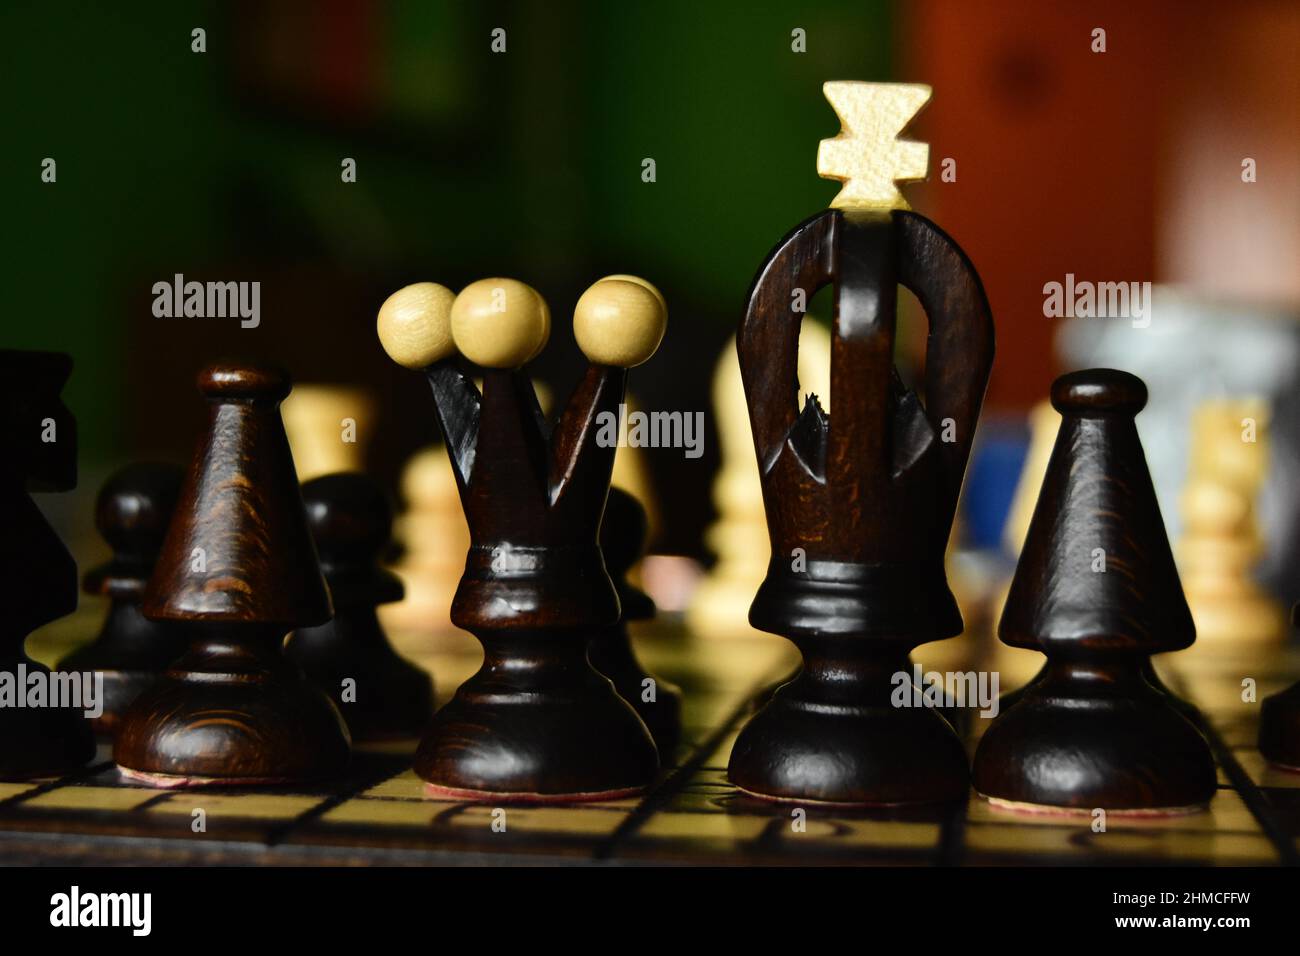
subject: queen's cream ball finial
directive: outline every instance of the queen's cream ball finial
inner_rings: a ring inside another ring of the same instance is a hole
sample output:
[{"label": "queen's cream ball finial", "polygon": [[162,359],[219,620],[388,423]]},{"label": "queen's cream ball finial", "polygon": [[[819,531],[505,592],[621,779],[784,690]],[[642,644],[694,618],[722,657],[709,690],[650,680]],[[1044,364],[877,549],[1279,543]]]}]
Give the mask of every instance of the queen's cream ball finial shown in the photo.
[{"label": "queen's cream ball finial", "polygon": [[627,275],[615,275],[601,279],[586,290],[577,303],[574,315],[574,331],[579,347],[589,360],[597,364],[628,368],[642,364],[655,353],[665,333],[667,313],[665,300],[658,289],[644,279]]},{"label": "queen's cream ball finial", "polygon": [[422,369],[453,354],[456,348],[451,331],[451,311],[456,297],[450,289],[432,282],[422,282],[407,286],[390,295],[380,308],[377,319],[377,331],[383,348],[396,363],[410,369]]},{"label": "queen's cream ball finial", "polygon": [[472,362],[484,368],[517,368],[527,363],[545,347],[550,331],[550,313],[545,301],[535,289],[517,280],[502,278],[488,278],[471,283],[457,296],[451,311],[451,333],[457,349]]}]

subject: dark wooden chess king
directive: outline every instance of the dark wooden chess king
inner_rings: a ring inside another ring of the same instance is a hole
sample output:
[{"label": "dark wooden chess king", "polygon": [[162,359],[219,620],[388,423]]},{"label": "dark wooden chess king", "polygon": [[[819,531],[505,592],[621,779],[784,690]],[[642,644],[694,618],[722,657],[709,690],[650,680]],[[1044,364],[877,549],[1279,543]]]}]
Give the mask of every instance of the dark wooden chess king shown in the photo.
[{"label": "dark wooden chess king", "polygon": [[419,737],[433,713],[433,684],[426,672],[401,658],[391,647],[377,617],[375,606],[400,600],[404,589],[398,577],[377,565],[381,552],[390,543],[393,511],[385,493],[372,479],[360,473],[338,473],[321,476],[305,483],[302,489],[309,524],[334,605],[334,618],[324,624],[296,629],[286,643],[285,652],[306,675],[333,699],[346,720],[354,742]]},{"label": "dark wooden chess king", "polygon": [[[803,653],[803,668],[745,727],[731,755],[729,778],[747,792],[768,798],[869,805],[941,802],[964,798],[969,780],[965,753],[951,725],[935,710],[891,706],[892,675],[911,672],[907,653],[918,644],[959,635],[964,625],[946,581],[943,558],[993,356],[993,323],[979,277],[958,246],[933,223],[915,213],[832,209],[803,222],[780,243],[757,273],[737,340],[761,478],[773,558],[749,614],[754,627],[790,638]],[[831,282],[836,287],[831,367],[832,414],[826,416],[814,395],[799,410],[796,371],[801,314],[790,307],[798,289],[807,297]],[[930,319],[924,402],[902,384],[893,366],[897,284],[914,291]]]},{"label": "dark wooden chess king", "polygon": [[310,532],[278,404],[290,393],[289,378],[280,371],[240,366],[214,366],[201,373],[198,383],[209,409],[209,420],[184,484],[158,561],[144,596],[143,613],[150,620],[172,622],[186,631],[190,649],[153,686],[141,694],[123,716],[114,747],[114,759],[129,777],[157,786],[282,783],[333,776],[344,770],[350,755],[348,732],[332,702],[302,676],[280,650],[285,635],[296,627],[325,623],[332,611]]},{"label": "dark wooden chess king", "polygon": [[[472,799],[587,800],[634,794],[651,782],[659,765],[656,747],[643,721],[588,662],[587,647],[594,634],[617,624],[621,608],[597,542],[617,444],[608,439],[608,421],[618,419],[628,368],[649,359],[662,339],[667,314],[661,294],[643,280],[621,275],[596,282],[575,308],[574,333],[591,366],[553,426],[545,422],[524,365],[544,347],[550,332],[550,314],[540,295],[526,284],[506,279],[480,279],[455,296],[443,287],[426,282],[397,291],[380,310],[377,330],[387,352],[397,363],[426,373],[471,534],[471,549],[451,610],[452,623],[473,633],[484,644],[484,664],[436,715],[417,752],[414,767],[433,792]],[[454,362],[457,351],[484,370],[482,394]]]},{"label": "dark wooden chess king", "polygon": [[1187,810],[1207,803],[1217,783],[1211,750],[1198,729],[1146,675],[1151,654],[1187,648],[1194,642],[1194,625],[1176,569],[1134,420],[1148,399],[1144,383],[1126,372],[1098,369],[1064,375],[1052,385],[1052,404],[1064,416],[999,626],[1002,642],[1041,651],[1048,657],[1045,673],[985,731],[975,757],[973,775],[977,791],[1004,806],[1029,808],[1154,812]]},{"label": "dark wooden chess king", "polygon": [[[48,670],[27,656],[23,648],[29,632],[77,609],[77,575],[74,560],[28,493],[74,489],[77,478],[77,423],[59,395],[73,368],[69,357],[59,353],[0,350],[0,434],[5,442],[0,454],[0,522],[5,530],[0,546],[0,594],[5,610],[0,636],[0,673],[8,676],[15,694],[27,693],[31,675],[48,675]],[[66,771],[90,761],[95,749],[92,727],[82,708],[18,706],[11,700],[0,708],[0,779],[14,779]]]},{"label": "dark wooden chess king", "polygon": [[588,644],[588,657],[593,667],[611,680],[619,694],[633,706],[650,731],[662,758],[666,761],[675,751],[681,732],[681,692],[679,688],[649,673],[640,662],[632,645],[628,629],[628,622],[652,619],[656,611],[653,600],[627,580],[628,573],[644,554],[647,543],[648,523],[645,509],[631,494],[617,487],[611,487],[600,534],[601,548],[608,571],[618,592],[621,614],[618,623],[595,631]]},{"label": "dark wooden chess king", "polygon": [[98,495],[95,514],[96,528],[114,551],[111,560],[86,574],[82,587],[87,594],[108,596],[111,603],[98,637],[60,661],[59,670],[80,672],[95,671],[104,674],[104,698],[102,714],[93,721],[97,734],[111,738],[124,711],[185,649],[184,636],[173,623],[149,621],[139,608],[174,510],[184,470],[173,464],[143,462],[123,467],[106,481]]}]

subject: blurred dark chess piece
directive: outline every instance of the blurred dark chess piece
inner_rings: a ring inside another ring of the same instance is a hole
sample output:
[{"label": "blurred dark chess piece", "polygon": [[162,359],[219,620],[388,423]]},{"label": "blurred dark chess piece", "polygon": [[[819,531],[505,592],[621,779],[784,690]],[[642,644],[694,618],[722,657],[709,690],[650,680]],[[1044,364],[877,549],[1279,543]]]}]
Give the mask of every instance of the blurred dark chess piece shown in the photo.
[{"label": "blurred dark chess piece", "polygon": [[1020,700],[997,717],[981,739],[972,771],[976,790],[1000,806],[1032,810],[1184,812],[1207,804],[1216,786],[1215,765],[1207,741],[1161,689],[1149,682],[1150,654],[1184,649],[1194,642],[1193,621],[1181,587],[1134,420],[1147,401],[1146,387],[1137,377],[1121,371],[1097,369],[1063,375],[1052,386],[1052,402],[1063,418],[998,630],[1003,643],[1042,651],[1047,657],[1046,673],[1028,686]]},{"label": "blurred dark chess piece", "polygon": [[331,616],[330,602],[306,521],[302,499],[278,406],[291,389],[287,375],[277,371],[241,366],[212,366],[200,374],[198,384],[209,408],[209,422],[181,490],[176,511],[144,598],[143,611],[148,620],[173,622],[189,636],[189,650],[133,703],[121,720],[113,755],[125,775],[155,786],[183,786],[288,783],[335,776],[345,768],[350,755],[347,730],[336,708],[281,652],[284,636],[295,627],[324,623]]},{"label": "blurred dark chess piece", "polygon": [[[423,370],[433,390],[436,413],[455,475],[473,544],[451,610],[452,623],[474,634],[484,646],[484,664],[435,716],[417,752],[415,768],[434,794],[474,799],[553,801],[606,799],[638,793],[655,778],[658,754],[645,724],[586,659],[592,632],[616,625],[620,612],[617,592],[606,571],[597,539],[617,448],[616,427],[629,369],[652,356],[664,332],[666,312],[662,296],[645,281],[621,275],[600,280],[583,294],[575,310],[574,329],[579,344],[591,364],[554,425],[546,424],[525,366],[544,346],[550,331],[550,313],[537,291],[513,279],[481,279],[457,295],[428,282],[404,288],[385,301],[378,318],[378,334],[389,356],[405,367]],[[456,350],[483,369],[483,394],[455,364]]]},{"label": "blurred dark chess piece", "polygon": [[392,509],[382,487],[361,473],[334,473],[315,478],[302,486],[307,517],[334,606],[334,618],[326,623],[294,631],[285,645],[286,653],[314,683],[332,698],[348,724],[354,742],[418,738],[434,712],[433,681],[424,671],[399,656],[390,645],[376,614],[376,606],[401,600],[404,590],[398,577],[378,565],[380,555],[391,543]]},{"label": "blurred dark chess piece", "polygon": [[[728,778],[746,793],[770,799],[868,806],[942,803],[966,798],[969,778],[965,749],[950,724],[935,707],[894,705],[897,675],[911,675],[910,649],[962,633],[963,621],[947,581],[943,559],[993,357],[993,320],[977,273],[957,245],[932,222],[907,210],[893,183],[924,176],[926,146],[882,139],[880,165],[872,170],[869,144],[853,141],[851,130],[901,130],[929,96],[929,87],[828,82],[824,91],[844,120],[844,134],[822,144],[818,172],[847,182],[830,209],[803,222],[778,245],[758,271],[738,337],[738,352],[760,470],[772,557],[749,614],[753,627],[789,638],[803,654],[803,667],[744,727],[732,751]],[[835,290],[829,417],[812,394],[800,410],[797,368],[802,312],[791,305],[833,282]],[[900,284],[915,293],[930,320],[923,404],[893,367],[897,290]]]},{"label": "blurred dark chess piece", "polygon": [[73,368],[69,357],[59,353],[0,350],[0,430],[5,444],[0,456],[0,521],[5,531],[0,546],[0,596],[6,622],[0,642],[0,779],[18,779],[64,772],[89,762],[96,750],[91,723],[83,714],[92,707],[19,706],[18,695],[28,694],[33,676],[49,685],[49,671],[24,653],[25,639],[34,629],[73,612],[77,606],[77,570],[73,558],[28,493],[74,489],[77,477],[77,437],[75,420],[59,395]]},{"label": "blurred dark chess piece", "polygon": [[[1280,768],[1300,773],[1300,681],[1286,690],[1266,698],[1262,701],[1259,737],[1259,749],[1265,758]],[[1292,609],[1292,624],[1300,629],[1300,602]]]},{"label": "blurred dark chess piece", "polygon": [[636,498],[618,487],[611,487],[601,528],[600,542],[607,570],[617,589],[622,613],[618,623],[598,630],[588,642],[588,658],[593,667],[611,680],[620,696],[633,706],[652,734],[662,760],[666,763],[671,760],[680,737],[682,696],[679,688],[648,672],[637,658],[628,630],[628,622],[653,619],[657,608],[650,597],[627,581],[627,575],[644,554],[648,535],[648,524],[645,510]]},{"label": "blurred dark chess piece", "polygon": [[87,594],[108,596],[111,605],[98,637],[60,661],[58,670],[104,674],[104,701],[101,715],[93,721],[97,735],[111,738],[126,707],[186,650],[184,635],[172,623],[148,621],[139,608],[172,516],[184,471],[175,464],[144,462],[128,465],[112,475],[98,493],[95,516],[96,528],[114,551],[111,560],[86,574],[82,588]]}]

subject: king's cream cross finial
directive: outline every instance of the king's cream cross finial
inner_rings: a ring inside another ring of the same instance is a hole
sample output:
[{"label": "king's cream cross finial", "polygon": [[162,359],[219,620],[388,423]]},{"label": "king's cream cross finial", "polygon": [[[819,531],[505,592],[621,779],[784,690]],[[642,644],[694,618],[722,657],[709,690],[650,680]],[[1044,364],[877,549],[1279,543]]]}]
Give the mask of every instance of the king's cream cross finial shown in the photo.
[{"label": "king's cream cross finial", "polygon": [[831,203],[831,208],[852,209],[906,209],[910,208],[895,184],[923,180],[928,170],[929,147],[924,143],[897,139],[899,135],[931,98],[931,87],[920,84],[884,84],[848,81],[824,83],[823,92],[841,120],[841,131],[837,137],[820,141],[817,159],[817,173],[824,178],[840,180],[845,184]]}]

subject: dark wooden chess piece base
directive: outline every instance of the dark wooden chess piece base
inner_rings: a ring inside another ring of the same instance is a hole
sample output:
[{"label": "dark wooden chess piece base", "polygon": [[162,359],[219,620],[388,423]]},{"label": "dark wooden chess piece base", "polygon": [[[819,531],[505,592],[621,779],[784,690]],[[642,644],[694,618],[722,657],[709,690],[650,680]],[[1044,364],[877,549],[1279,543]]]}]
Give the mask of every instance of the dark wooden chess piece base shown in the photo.
[{"label": "dark wooden chess piece base", "polygon": [[336,708],[280,651],[285,635],[297,626],[323,624],[332,612],[306,522],[302,500],[278,406],[291,389],[286,375],[272,370],[217,365],[200,374],[199,387],[209,406],[209,423],[182,488],[161,555],[145,595],[143,611],[149,620],[175,622],[190,638],[189,650],[134,702],[122,718],[113,756],[126,776],[162,787],[285,783],[335,776],[346,767],[350,753],[348,732]]},{"label": "dark wooden chess piece base", "polygon": [[[653,619],[656,609],[650,597],[627,581],[628,572],[644,554],[649,530],[645,510],[633,496],[617,487],[611,487],[601,530],[601,546],[606,566],[618,592],[622,613],[618,624],[599,629],[588,643],[589,662],[613,683],[618,694],[634,708],[651,733],[661,757],[666,760],[674,753],[681,736],[681,689],[648,672],[637,658],[628,630],[628,622]],[[654,700],[646,700],[647,682],[653,686]]]},{"label": "dark wooden chess piece base", "polygon": [[1168,814],[1203,808],[1215,791],[1216,779],[1212,751],[1196,727],[1146,675],[1152,654],[1186,648],[1195,640],[1193,622],[1181,588],[1134,421],[1147,399],[1142,381],[1124,372],[1101,369],[1063,375],[1052,387],[1052,402],[1064,416],[998,631],[1005,644],[1044,651],[1048,658],[1044,674],[1030,684],[1012,707],[1002,711],[982,737],[974,759],[973,780],[977,791],[1001,807],[1033,811]]},{"label": "dark wooden chess piece base", "polygon": [[114,551],[111,561],[87,573],[82,587],[87,594],[108,596],[112,604],[97,638],[59,662],[60,671],[97,671],[104,675],[104,702],[101,716],[92,720],[98,736],[112,738],[123,712],[186,649],[183,635],[171,623],[148,621],[139,609],[143,594],[155,564],[175,506],[184,471],[178,466],[160,463],[137,463],[123,468],[108,479],[97,496],[96,527]]},{"label": "dark wooden chess piece base", "polygon": [[[369,477],[354,472],[324,475],[302,485],[307,516],[336,612],[331,622],[296,630],[286,642],[285,653],[317,687],[330,696],[346,720],[354,742],[419,738],[434,712],[433,685],[429,675],[394,652],[378,620],[375,606],[400,600],[404,592],[399,578],[377,565],[382,550],[390,543],[393,511],[382,489]],[[345,681],[350,688],[354,697],[345,692]]]},{"label": "dark wooden chess piece base", "polygon": [[[1264,757],[1280,769],[1300,773],[1300,681],[1287,689],[1264,699],[1261,705],[1259,748]],[[1292,610],[1292,623],[1300,629],[1300,602]]]},{"label": "dark wooden chess piece base", "polygon": [[[975,270],[954,242],[930,221],[914,213],[832,209],[806,221],[784,238],[758,272],[738,338],[738,350],[760,468],[772,551],[771,564],[749,614],[754,627],[789,638],[803,654],[803,668],[744,727],[730,756],[729,779],[747,793],[774,800],[871,806],[937,803],[966,799],[969,778],[965,750],[949,722],[935,709],[893,707],[893,674],[912,672],[907,653],[916,645],[960,634],[963,624],[945,577],[943,558],[993,356],[993,323]],[[791,310],[792,293],[801,289],[809,296],[833,281],[837,293],[831,364],[832,413],[827,417],[814,395],[798,408],[797,347],[801,315]],[[915,292],[930,321],[924,404],[901,381],[893,365],[897,285]]]},{"label": "dark wooden chess piece base", "polygon": [[[59,353],[0,350],[0,429],[5,443],[0,452],[0,521],[5,533],[0,545],[0,598],[5,608],[0,637],[0,671],[11,676],[17,693],[26,693],[26,682],[19,684],[20,674],[48,676],[49,671],[24,653],[24,642],[33,629],[73,612],[78,604],[75,561],[28,493],[74,489],[77,476],[76,422],[59,395],[73,368],[69,357]],[[64,707],[0,707],[0,779],[20,779],[62,773],[87,763],[95,753],[93,730],[83,711]]]}]

